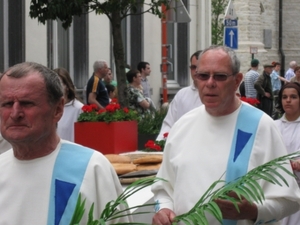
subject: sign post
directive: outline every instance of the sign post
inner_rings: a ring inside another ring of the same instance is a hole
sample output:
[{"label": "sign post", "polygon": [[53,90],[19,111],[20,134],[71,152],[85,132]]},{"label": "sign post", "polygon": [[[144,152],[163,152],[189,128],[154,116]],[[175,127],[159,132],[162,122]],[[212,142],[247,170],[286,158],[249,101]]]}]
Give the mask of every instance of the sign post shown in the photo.
[{"label": "sign post", "polygon": [[258,47],[254,47],[250,46],[250,52],[252,55],[252,59],[254,59],[254,54],[257,54],[258,52]]},{"label": "sign post", "polygon": [[238,49],[238,19],[236,14],[231,0],[230,0],[228,4],[224,20],[224,45],[225,45],[233,49]]}]

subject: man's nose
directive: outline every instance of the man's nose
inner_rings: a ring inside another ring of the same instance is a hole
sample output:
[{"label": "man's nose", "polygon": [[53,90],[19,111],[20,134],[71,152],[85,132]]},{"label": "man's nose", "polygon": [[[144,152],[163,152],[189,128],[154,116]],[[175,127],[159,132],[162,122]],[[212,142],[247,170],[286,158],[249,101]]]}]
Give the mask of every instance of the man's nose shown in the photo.
[{"label": "man's nose", "polygon": [[206,84],[211,86],[215,86],[216,81],[215,81],[214,77],[210,75],[209,79],[206,81]]},{"label": "man's nose", "polygon": [[11,110],[11,118],[16,119],[17,119],[24,116],[24,113],[22,108],[19,102],[14,102],[14,103]]}]

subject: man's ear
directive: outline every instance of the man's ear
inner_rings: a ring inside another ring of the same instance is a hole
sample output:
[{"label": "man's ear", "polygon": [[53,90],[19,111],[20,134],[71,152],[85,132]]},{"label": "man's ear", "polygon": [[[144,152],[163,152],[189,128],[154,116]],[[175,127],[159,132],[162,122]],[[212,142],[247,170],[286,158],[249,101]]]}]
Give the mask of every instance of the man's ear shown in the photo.
[{"label": "man's ear", "polygon": [[236,87],[237,88],[238,88],[243,79],[243,74],[241,73],[239,73],[235,75]]},{"label": "man's ear", "polygon": [[56,105],[55,108],[56,106],[54,113],[53,118],[56,122],[57,123],[61,118],[63,114],[65,101],[63,96]]}]

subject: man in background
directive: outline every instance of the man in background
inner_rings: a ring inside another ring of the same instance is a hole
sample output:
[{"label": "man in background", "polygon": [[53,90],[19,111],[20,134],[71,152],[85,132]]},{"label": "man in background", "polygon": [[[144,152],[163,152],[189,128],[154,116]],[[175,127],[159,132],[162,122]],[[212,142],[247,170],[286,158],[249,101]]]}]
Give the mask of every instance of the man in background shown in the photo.
[{"label": "man in background", "polygon": [[296,61],[292,61],[289,63],[289,67],[290,67],[287,71],[285,75],[285,79],[289,81],[295,76],[294,70],[297,65]]},{"label": "man in background", "polygon": [[147,62],[142,61],[138,63],[137,68],[140,72],[142,77],[142,81],[141,84],[143,89],[143,93],[144,97],[152,99],[151,98],[151,88],[148,80],[147,77],[150,76],[151,71],[150,64]]},{"label": "man in background", "polygon": [[249,71],[245,74],[244,80],[245,88],[245,94],[247,98],[255,98],[257,97],[257,93],[255,87],[254,89],[254,85],[257,80],[259,76],[259,73],[257,72],[259,65],[259,60],[255,59],[252,59],[251,63],[251,67]]},{"label": "man in background", "polygon": [[202,103],[200,99],[197,87],[197,83],[195,79],[195,76],[197,67],[197,63],[198,57],[201,52],[202,51],[196,51],[190,58],[190,74],[193,82],[190,86],[183,88],[178,91],[168,107],[168,111],[166,117],[164,118],[160,132],[156,140],[160,140],[164,139],[164,133],[165,133],[169,132],[172,127],[177,120],[186,113],[195,108],[201,105],[202,105]]},{"label": "man in background", "polygon": [[265,112],[266,113],[271,117],[272,117],[273,109],[273,91],[270,74],[272,73],[274,65],[270,64],[265,64],[264,66],[264,70],[255,83],[254,86],[257,92],[257,98],[260,102],[258,106],[258,108]]},{"label": "man in background", "polygon": [[108,65],[107,67],[107,62],[103,60],[98,60],[100,61],[95,61],[93,66],[94,72],[90,79],[89,79],[87,84],[86,91],[87,104],[93,104],[97,105],[98,109],[102,109],[109,104],[109,97],[106,89],[104,84],[102,83],[102,79],[106,76],[109,70]]}]

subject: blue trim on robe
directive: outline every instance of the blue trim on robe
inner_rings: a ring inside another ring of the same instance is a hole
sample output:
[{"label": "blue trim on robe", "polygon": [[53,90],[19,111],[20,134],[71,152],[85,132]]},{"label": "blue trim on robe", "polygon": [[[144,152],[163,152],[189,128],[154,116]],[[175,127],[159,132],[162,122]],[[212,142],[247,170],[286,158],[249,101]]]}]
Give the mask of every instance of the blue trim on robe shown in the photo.
[{"label": "blue trim on robe", "polygon": [[53,172],[51,184],[48,217],[47,225],[69,224],[72,218],[76,205],[79,193],[80,188],[88,165],[91,157],[94,151],[88,148],[79,145],[68,143],[62,143],[61,147],[57,156],[54,167]]},{"label": "blue trim on robe", "polygon": [[[263,113],[262,111],[245,104],[242,104],[237,120],[235,131],[232,142],[232,144],[227,166],[226,175],[226,184],[246,174],[248,170],[249,161],[251,154],[258,126]],[[238,221],[234,220],[223,220],[223,225],[236,225]]]}]

